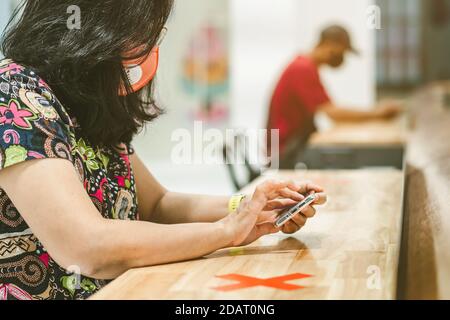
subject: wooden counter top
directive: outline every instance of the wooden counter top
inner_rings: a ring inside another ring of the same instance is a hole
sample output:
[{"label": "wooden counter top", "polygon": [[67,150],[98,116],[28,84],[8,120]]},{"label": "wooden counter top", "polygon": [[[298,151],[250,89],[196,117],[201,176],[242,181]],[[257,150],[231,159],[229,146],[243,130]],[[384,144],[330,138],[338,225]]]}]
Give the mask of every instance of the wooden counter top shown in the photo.
[{"label": "wooden counter top", "polygon": [[[264,237],[253,244],[244,248],[221,250],[201,259],[159,266],[130,270],[95,295],[92,299],[392,299],[396,297],[397,272],[400,241],[403,176],[402,172],[394,169],[379,169],[381,170],[284,172],[270,174],[282,178],[310,179],[324,186],[329,194],[329,201],[327,205],[319,209],[317,215],[299,232],[292,236],[279,234]],[[238,289],[239,284],[251,287]]]},{"label": "wooden counter top", "polygon": [[311,138],[309,144],[310,147],[328,146],[361,146],[366,147],[389,146],[401,146],[405,144],[406,136],[403,119],[395,119],[397,120],[385,121],[374,121],[358,123],[337,123],[334,127],[329,130],[315,133]]},{"label": "wooden counter top", "polygon": [[450,299],[450,105],[444,106],[448,102],[447,98],[450,93],[450,82],[445,85],[431,87],[418,93],[412,103],[411,108],[412,130],[408,142],[405,197],[405,227],[402,248],[401,297],[407,299]]}]

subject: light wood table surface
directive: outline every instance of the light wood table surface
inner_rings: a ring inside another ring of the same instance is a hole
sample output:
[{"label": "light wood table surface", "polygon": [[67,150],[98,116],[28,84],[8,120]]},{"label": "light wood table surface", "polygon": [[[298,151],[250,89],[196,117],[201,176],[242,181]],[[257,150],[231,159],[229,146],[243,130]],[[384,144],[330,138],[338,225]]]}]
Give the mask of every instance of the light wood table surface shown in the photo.
[{"label": "light wood table surface", "polygon": [[354,123],[337,123],[332,129],[314,133],[309,142],[310,146],[364,146],[368,147],[385,146],[403,146],[406,142],[406,132],[404,122],[402,118],[398,118],[398,119],[386,121],[374,121]]},{"label": "light wood table surface", "polygon": [[[308,179],[324,186],[329,194],[329,203],[320,208],[316,216],[299,232],[294,235],[277,234],[264,237],[253,244],[244,248],[220,250],[206,257],[197,260],[130,270],[95,295],[92,299],[275,299],[394,299],[396,295],[396,285],[402,212],[403,173],[394,169],[379,170],[286,172],[272,172],[269,176],[281,178]],[[218,287],[233,285],[240,282],[218,277],[230,274],[265,279],[295,274],[301,278],[284,282],[291,290],[283,290],[262,285],[230,291],[219,291]],[[252,190],[254,186],[249,186],[247,192]]]}]

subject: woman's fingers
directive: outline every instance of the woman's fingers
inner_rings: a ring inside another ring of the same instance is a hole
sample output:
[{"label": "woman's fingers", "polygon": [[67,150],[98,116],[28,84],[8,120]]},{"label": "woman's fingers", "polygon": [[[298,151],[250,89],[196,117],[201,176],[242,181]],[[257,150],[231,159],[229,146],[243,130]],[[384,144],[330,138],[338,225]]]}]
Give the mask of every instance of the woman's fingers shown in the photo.
[{"label": "woman's fingers", "polygon": [[277,199],[271,200],[269,201],[264,209],[265,211],[269,211],[278,209],[282,209],[287,208],[293,206],[298,203],[298,201],[291,199],[279,198],[281,199]]},{"label": "woman's fingers", "polygon": [[326,203],[327,201],[327,195],[325,193],[321,192],[317,193],[316,194],[316,200],[314,201],[314,205],[322,205]]},{"label": "woman's fingers", "polygon": [[305,182],[301,184],[300,185],[300,189],[299,187],[298,192],[304,194],[309,193],[313,191],[316,193],[320,193],[324,191],[325,190],[321,187],[311,182]]},{"label": "woman's fingers", "polygon": [[[315,215],[314,205],[319,205],[326,202],[326,196],[323,192],[322,188],[311,183],[305,183],[301,184],[290,181],[286,181],[268,180],[257,186],[253,196],[246,199],[242,202],[238,212],[230,217],[235,220],[235,227],[240,227],[240,232],[235,232],[240,236],[235,240],[234,244],[250,243],[264,235],[281,231],[288,234],[292,234],[298,231],[306,224],[307,220]],[[304,200],[307,195],[312,192],[316,192],[316,201],[310,206],[303,209],[301,214],[296,215],[281,228],[277,228],[274,223],[276,219],[285,209],[293,206]]]},{"label": "woman's fingers", "polygon": [[301,226],[297,225],[293,220],[289,220],[281,229],[281,231],[286,234],[291,234],[295,233],[301,229]]},{"label": "woman's fingers", "polygon": [[268,180],[267,180],[256,187],[254,194],[254,198],[258,199],[259,200],[271,200],[277,196],[278,192],[278,190],[288,187],[288,183],[284,181]]},{"label": "woman's fingers", "polygon": [[[286,208],[294,205],[304,199],[307,194],[314,192],[317,194],[317,198],[313,205],[319,205],[326,202],[326,196],[323,192],[323,189],[319,186],[309,182],[300,184],[293,181],[271,180],[267,180],[256,187],[256,189],[250,202],[249,200],[247,209],[257,214],[262,211],[268,211]],[[316,213],[311,211],[313,209],[308,209],[307,216]]]},{"label": "woman's fingers", "polygon": [[302,201],[304,198],[304,196],[296,191],[294,191],[288,188],[284,188],[284,189],[279,190],[279,195],[285,198],[289,198],[296,201]]},{"label": "woman's fingers", "polygon": [[296,215],[293,218],[287,222],[281,227],[281,231],[286,234],[291,234],[295,233],[301,229],[306,223],[307,221],[307,217],[300,213]]},{"label": "woman's fingers", "polygon": [[297,201],[302,201],[303,197],[298,191],[301,187],[301,185],[291,180],[286,180],[288,181],[269,181],[269,186],[273,187],[272,188],[272,192],[267,196],[271,199],[274,199],[280,197],[290,198]]},{"label": "woman's fingers", "polygon": [[290,222],[292,222],[300,228],[304,226],[306,224],[307,220],[307,219],[306,215],[299,213],[292,218]]},{"label": "woman's fingers", "polygon": [[298,194],[294,191],[299,188],[299,186],[289,181],[284,181],[268,180],[257,186],[253,195],[252,200],[254,209],[258,210],[259,206],[261,210],[266,206],[267,202],[274,199],[279,198],[281,193],[286,194],[288,198],[292,198],[295,200],[300,199]]},{"label": "woman's fingers", "polygon": [[316,209],[315,208],[311,206],[307,206],[306,208],[302,210],[302,214],[295,215],[298,216],[302,216],[302,215],[306,217],[306,218],[310,218],[314,217],[316,213]]},{"label": "woman's fingers", "polygon": [[302,194],[307,194],[313,191],[317,193],[323,192],[323,188],[319,186],[309,182],[305,183],[297,183],[294,181],[268,180],[257,186],[254,196],[259,197],[264,197],[268,200],[272,200],[278,197],[282,197],[289,198],[299,201],[303,200]]},{"label": "woman's fingers", "polygon": [[279,229],[275,227],[275,225],[274,224],[270,222],[265,222],[267,223],[263,223],[259,224],[256,226],[257,230],[257,236],[258,238],[265,235],[279,232]]},{"label": "woman's fingers", "polygon": [[[263,210],[268,211],[274,210],[283,209],[291,207],[295,205],[300,201],[302,201],[305,197],[301,194],[297,201],[291,198],[280,198],[268,201],[266,206]],[[322,205],[326,203],[327,201],[327,195],[324,193],[317,193],[316,196],[316,200],[315,200],[313,205]]]},{"label": "woman's fingers", "polygon": [[260,214],[258,216],[257,223],[270,222],[271,222],[275,221],[279,213],[274,210],[271,211],[264,211]]}]

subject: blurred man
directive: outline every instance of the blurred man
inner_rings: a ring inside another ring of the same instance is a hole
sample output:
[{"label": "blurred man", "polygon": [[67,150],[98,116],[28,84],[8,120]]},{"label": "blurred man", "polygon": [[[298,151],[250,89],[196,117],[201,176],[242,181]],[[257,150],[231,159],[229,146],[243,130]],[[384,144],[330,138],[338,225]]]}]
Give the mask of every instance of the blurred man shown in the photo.
[{"label": "blurred man", "polygon": [[388,119],[394,117],[400,112],[400,108],[394,103],[385,103],[379,106],[372,111],[359,111],[334,104],[329,97],[320,79],[319,70],[321,66],[326,65],[337,68],[343,65],[346,52],[358,53],[352,46],[349,34],[342,26],[331,26],[322,31],[318,45],[308,55],[299,55],[287,67],[283,73],[276,87],[271,103],[268,124],[268,129],[279,129],[280,139],[280,167],[285,168],[293,168],[311,135],[316,129],[314,123],[315,114],[320,111],[324,112],[334,121],[365,121],[379,119]]}]

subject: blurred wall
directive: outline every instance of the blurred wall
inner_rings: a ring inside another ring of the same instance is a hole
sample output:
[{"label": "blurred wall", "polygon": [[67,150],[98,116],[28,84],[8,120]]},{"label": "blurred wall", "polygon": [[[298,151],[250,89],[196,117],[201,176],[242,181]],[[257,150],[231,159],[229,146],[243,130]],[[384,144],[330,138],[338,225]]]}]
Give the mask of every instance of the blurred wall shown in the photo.
[{"label": "blurred wall", "polygon": [[0,27],[2,31],[6,25],[10,16],[11,10],[11,5],[10,1],[6,0],[0,2]]},{"label": "blurred wall", "polygon": [[137,143],[146,157],[158,160],[166,160],[170,158],[172,146],[171,135],[174,130],[180,128],[192,129],[194,119],[192,112],[198,103],[197,98],[184,92],[182,84],[183,63],[190,44],[192,35],[207,22],[213,21],[215,25],[226,28],[228,23],[227,0],[212,1],[204,0],[191,0],[187,1],[176,1],[173,12],[167,25],[168,31],[160,49],[160,64],[156,79],[156,93],[159,104],[166,113],[154,122],[149,124],[146,131],[138,138]]},{"label": "blurred wall", "polygon": [[[182,192],[217,194],[226,194],[231,193],[233,189],[224,165],[176,164],[172,162],[171,155],[173,148],[177,143],[171,140],[172,134],[176,129],[188,129],[196,143],[203,137],[194,134],[194,119],[193,112],[200,102],[196,98],[188,94],[183,90],[182,81],[183,64],[193,33],[205,24],[209,22],[220,28],[227,30],[229,21],[228,0],[191,0],[187,1],[177,0],[173,12],[167,25],[168,31],[160,49],[160,64],[156,80],[156,92],[159,103],[166,113],[153,122],[147,125],[146,130],[136,137],[134,145],[138,153],[145,163],[160,182],[169,189]],[[215,125],[205,123],[203,130]],[[228,126],[228,123],[221,123],[220,126]]]},{"label": "blurred wall", "polygon": [[368,108],[375,100],[375,31],[367,28],[367,8],[373,4],[373,0],[279,0],[275,3],[271,0],[231,0],[231,21],[232,107],[232,124],[239,127],[265,127],[267,110],[274,87],[285,66],[300,51],[309,51],[316,42],[321,28],[331,23],[339,23],[348,28],[354,38],[354,44],[362,53],[361,57],[349,56],[346,65],[338,71],[326,69],[322,70],[323,79],[332,97],[340,104]]},{"label": "blurred wall", "polygon": [[450,26],[450,0],[437,0],[429,1],[423,0],[424,10],[424,21],[425,25],[424,30],[424,50],[425,54],[424,61],[424,76],[426,81],[445,80],[450,79]]}]

